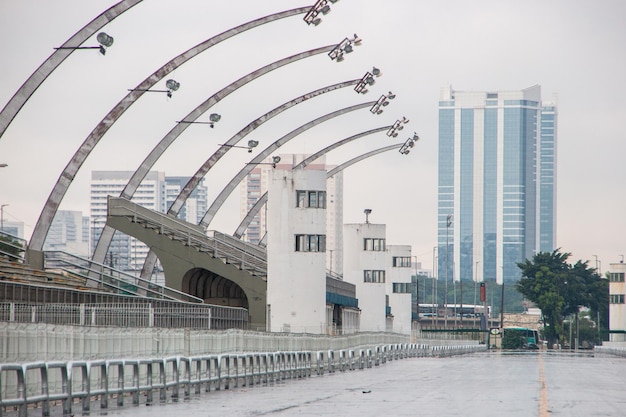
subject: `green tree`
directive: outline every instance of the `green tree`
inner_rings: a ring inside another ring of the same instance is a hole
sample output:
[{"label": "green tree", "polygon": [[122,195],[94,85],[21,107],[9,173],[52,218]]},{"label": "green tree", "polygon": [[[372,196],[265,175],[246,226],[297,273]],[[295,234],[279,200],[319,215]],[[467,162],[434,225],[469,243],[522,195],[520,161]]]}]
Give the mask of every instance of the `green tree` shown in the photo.
[{"label": "green tree", "polygon": [[588,267],[588,262],[577,261],[573,266],[567,262],[571,253],[562,253],[558,249],[552,252],[539,252],[530,260],[517,264],[522,272],[522,277],[516,285],[517,290],[528,299],[536,304],[542,311],[545,329],[544,334],[550,345],[563,339],[563,317],[578,313],[580,307],[588,307],[594,312],[601,312],[604,305],[608,306],[608,282],[602,280],[595,270]]}]

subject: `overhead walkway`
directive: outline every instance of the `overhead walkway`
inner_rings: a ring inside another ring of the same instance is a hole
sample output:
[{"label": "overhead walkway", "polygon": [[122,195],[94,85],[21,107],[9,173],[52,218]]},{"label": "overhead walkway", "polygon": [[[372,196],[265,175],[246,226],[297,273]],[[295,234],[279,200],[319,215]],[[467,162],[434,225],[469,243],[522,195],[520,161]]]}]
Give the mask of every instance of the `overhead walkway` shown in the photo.
[{"label": "overhead walkway", "polygon": [[[267,286],[267,256],[264,248],[244,242],[231,236],[215,231],[205,232],[201,226],[192,224],[163,213],[156,212],[138,205],[126,199],[109,196],[107,225],[136,238],[146,244],[157,254],[164,271],[166,287],[190,294],[201,299],[210,304],[224,305],[247,308],[250,315],[249,320],[250,328],[264,330],[266,322]],[[354,308],[358,308],[358,301],[355,297],[355,285],[343,281],[337,276],[327,275],[326,280],[327,304]]]},{"label": "overhead walkway", "polygon": [[266,284],[267,266],[265,250],[218,232],[211,232],[207,235],[201,227],[164,214],[147,209],[122,198],[109,197],[107,224],[115,229],[134,237],[149,246],[157,255],[163,268],[166,287],[174,289],[197,297],[210,304],[247,308],[249,312],[249,324],[252,329],[265,329],[266,303]]}]

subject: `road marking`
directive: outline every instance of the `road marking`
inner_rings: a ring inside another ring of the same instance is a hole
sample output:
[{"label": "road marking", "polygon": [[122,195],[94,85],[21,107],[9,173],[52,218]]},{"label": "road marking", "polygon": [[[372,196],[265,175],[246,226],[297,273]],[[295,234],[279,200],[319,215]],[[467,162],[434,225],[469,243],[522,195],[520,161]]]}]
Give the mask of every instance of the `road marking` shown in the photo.
[{"label": "road marking", "polygon": [[539,417],[549,417],[550,413],[548,405],[548,387],[545,379],[545,375],[543,359],[543,354],[541,351],[539,354],[539,363],[540,385],[539,410]]}]

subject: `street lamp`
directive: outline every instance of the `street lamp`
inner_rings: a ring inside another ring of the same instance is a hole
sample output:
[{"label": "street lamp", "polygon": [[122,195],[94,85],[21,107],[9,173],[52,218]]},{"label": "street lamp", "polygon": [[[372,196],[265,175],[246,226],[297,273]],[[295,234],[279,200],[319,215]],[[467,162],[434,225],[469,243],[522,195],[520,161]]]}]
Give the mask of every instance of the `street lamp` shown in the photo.
[{"label": "street lamp", "polygon": [[312,25],[316,26],[320,24],[322,20],[318,15],[321,13],[323,15],[327,15],[331,10],[331,9],[328,3],[335,3],[339,0],[318,0],[311,8],[308,12],[303,19],[308,25]]},{"label": "street lamp", "polygon": [[382,74],[378,68],[374,67],[371,72],[369,70],[356,85],[354,89],[357,93],[365,94],[369,91],[365,86],[371,86],[375,84],[375,77],[377,78],[381,76]]},{"label": "street lamp", "polygon": [[1,205],[0,206],[0,231],[4,231],[4,207],[8,206],[10,204],[3,204]]},{"label": "street lamp", "polygon": [[448,289],[449,267],[449,229],[452,224],[452,214],[448,214],[446,220],[446,273],[445,286],[444,309],[444,326],[447,330],[448,305],[447,307],[448,301]]},{"label": "street lamp", "polygon": [[383,109],[380,107],[385,107],[389,105],[389,101],[395,99],[396,95],[394,94],[390,91],[387,95],[381,95],[381,96],[373,105],[370,109],[371,113],[379,115],[383,113]]},{"label": "street lamp", "polygon": [[279,156],[272,156],[272,162],[266,162],[268,163],[262,162],[256,162],[246,163],[246,165],[270,165],[274,168],[276,168],[276,165],[281,161],[281,157]]},{"label": "street lamp", "polygon": [[414,133],[413,137],[409,138],[405,142],[399,150],[400,153],[404,155],[408,155],[410,153],[410,149],[414,147],[416,142],[419,140],[419,136],[414,132]]},{"label": "street lamp", "polygon": [[417,321],[419,321],[419,312],[420,314],[419,305],[419,282],[418,278],[417,265],[418,261],[417,260],[417,256],[411,256],[414,260],[415,278],[415,289],[416,287],[415,296],[416,294],[415,304],[417,317]]},{"label": "street lamp", "polygon": [[4,163],[0,163],[0,168],[3,168],[8,166],[8,164]]},{"label": "street lamp", "polygon": [[353,52],[353,45],[360,46],[362,42],[362,39],[358,37],[355,32],[353,39],[346,38],[343,40],[328,53],[329,57],[337,62],[342,62],[344,59],[344,54],[348,54]]},{"label": "street lamp", "polygon": [[98,49],[101,54],[104,55],[106,54],[106,48],[112,46],[114,39],[113,37],[104,32],[99,32],[96,38],[99,44],[98,46],[90,46],[68,47],[55,47],[54,50],[70,50],[91,49]]},{"label": "street lamp", "polygon": [[166,82],[166,90],[141,89],[128,89],[128,91],[154,92],[161,93],[166,93],[167,97],[171,98],[173,92],[178,90],[180,86],[180,83],[173,79],[168,79]]},{"label": "street lamp", "polygon": [[214,124],[220,121],[221,119],[221,115],[216,113],[211,113],[209,117],[209,121],[208,122],[200,121],[186,121],[184,120],[178,121],[175,122],[181,124],[203,124],[208,125],[212,128],[214,128]]},{"label": "street lamp", "polygon": [[397,120],[390,128],[387,132],[386,135],[394,138],[398,136],[398,132],[404,129],[404,124],[407,124],[410,120],[403,116],[401,120]]},{"label": "street lamp", "polygon": [[[224,144],[219,144],[217,145],[226,147],[235,148],[240,148],[247,149],[248,153],[252,153],[253,149],[257,146],[258,146],[259,142],[255,140],[249,140],[248,142],[248,146],[243,146]],[[281,159],[278,156],[279,160]]]}]

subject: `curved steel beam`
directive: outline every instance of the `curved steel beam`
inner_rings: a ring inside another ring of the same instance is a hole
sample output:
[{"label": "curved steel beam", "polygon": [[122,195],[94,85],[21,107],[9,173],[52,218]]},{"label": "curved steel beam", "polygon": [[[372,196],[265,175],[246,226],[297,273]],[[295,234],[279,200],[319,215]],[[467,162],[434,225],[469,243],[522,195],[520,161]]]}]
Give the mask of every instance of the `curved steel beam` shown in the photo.
[{"label": "curved steel beam", "polygon": [[[37,89],[47,78],[74,50],[72,49],[56,49],[31,75],[16,92],[5,106],[0,113],[0,139],[12,121],[23,106]],[[143,0],[123,0],[103,12],[82,28],[66,41],[60,48],[67,48],[78,47],[96,32],[120,15]]]},{"label": "curved steel beam", "polygon": [[180,210],[189,196],[208,172],[231,147],[239,142],[246,136],[260,126],[282,112],[304,101],[325,93],[356,84],[360,80],[351,80],[322,88],[296,98],[264,114],[249,124],[230,139],[213,154],[200,168],[188,182],[181,191],[167,213],[177,215]]},{"label": "curved steel beam", "polygon": [[230,194],[244,177],[249,174],[252,170],[276,149],[301,133],[325,121],[349,112],[354,111],[369,106],[371,107],[376,101],[368,102],[355,105],[341,109],[320,117],[301,126],[276,141],[261,152],[254,158],[237,174],[231,180],[220,193],[207,211],[199,224],[206,229],[214,217],[216,213],[226,200]]},{"label": "curved steel beam", "polygon": [[381,148],[368,152],[352,159],[336,167],[327,173],[327,178],[331,178],[333,176],[337,173],[362,160],[381,153],[392,150],[397,149],[405,143],[403,142],[398,143]]},{"label": "curved steel beam", "polygon": [[[379,128],[368,130],[339,141],[329,146],[306,158],[298,164],[293,167],[292,170],[299,169],[303,169],[308,165],[327,153],[335,149],[340,146],[365,136],[387,130],[392,126],[384,126]],[[243,234],[253,219],[267,200],[267,190],[257,201],[249,211],[236,230],[232,236],[241,240]]]},{"label": "curved steel beam", "polygon": [[[170,130],[152,150],[133,174],[119,196],[130,200],[151,168],[172,143],[190,126],[191,122],[195,121],[217,103],[229,95],[250,82],[276,69],[305,58],[328,52],[333,49],[334,45],[330,45],[299,53],[274,62],[258,69],[246,75],[225,87],[210,97],[194,109]],[[100,236],[92,257],[94,261],[101,262],[105,259],[108,249],[113,239],[115,229],[105,226]],[[180,209],[185,200],[176,200],[176,214]],[[236,143],[241,139],[236,136],[227,143],[231,145]],[[221,146],[224,150],[215,161],[221,157],[229,147]],[[186,197],[194,190],[190,189]]]},{"label": "curved steel beam", "polygon": [[250,209],[245,217],[242,221],[233,235],[236,239],[241,239],[245,231],[249,226],[251,222],[265,204],[268,198],[267,190],[255,203],[251,209]]},{"label": "curved steel beam", "polygon": [[266,16],[243,24],[225,31],[195,46],[174,58],[164,65],[133,89],[113,108],[95,128],[78,149],[58,179],[41,213],[30,240],[29,251],[41,252],[50,226],[56,212],[66,192],[78,171],[90,153],[107,131],[131,105],[155,84],[172,71],[192,58],[211,47],[242,32],[266,23],[300,14],[306,13],[311,7],[302,7]]},{"label": "curved steel beam", "polygon": [[339,141],[327,147],[308,157],[292,168],[293,170],[298,169],[304,169],[308,165],[327,153],[339,147],[350,142],[369,135],[383,131],[389,130],[393,126],[385,126],[381,127],[362,132],[359,133]]},{"label": "curved steel beam", "polygon": [[[322,88],[296,98],[264,114],[249,124],[232,137],[213,154],[205,162],[190,179],[180,192],[176,199],[169,208],[168,213],[176,217],[188,198],[208,172],[232,147],[238,143],[246,136],[260,126],[282,112],[304,101],[337,89],[349,86],[355,85],[361,80],[351,80]],[[150,277],[157,260],[156,254],[149,250],[142,268],[141,277]],[[109,226],[105,226],[102,233],[109,241],[109,246],[114,232]],[[97,245],[93,258],[102,256],[106,257],[106,253],[103,254]]]}]

